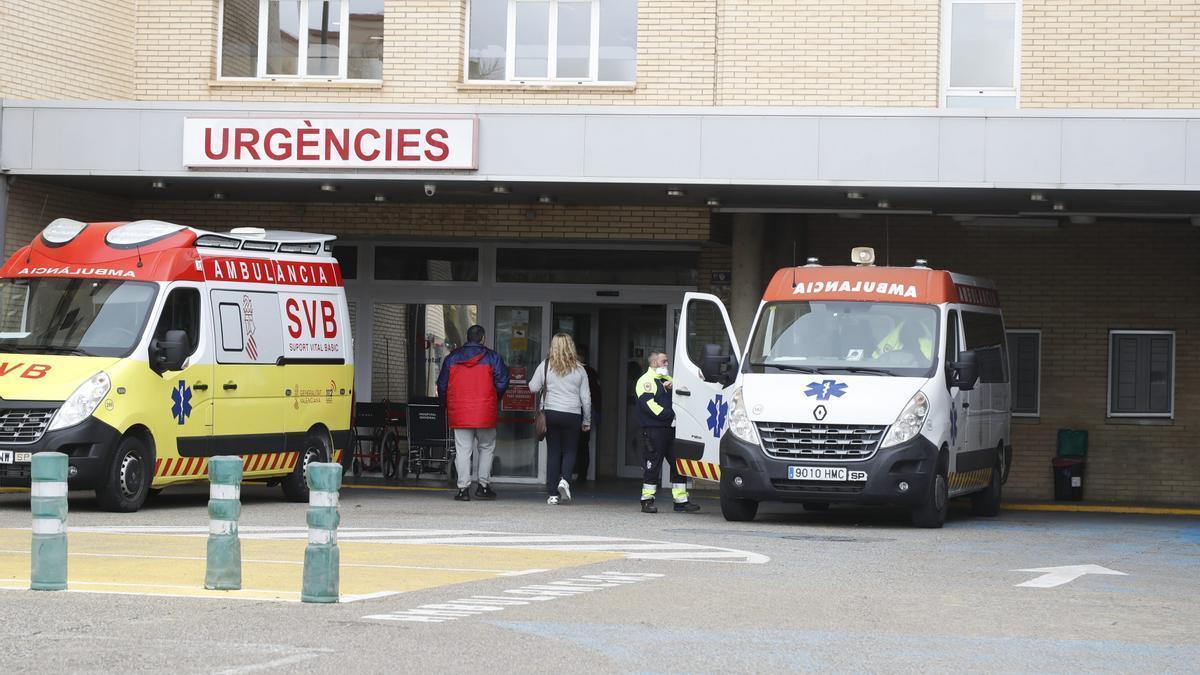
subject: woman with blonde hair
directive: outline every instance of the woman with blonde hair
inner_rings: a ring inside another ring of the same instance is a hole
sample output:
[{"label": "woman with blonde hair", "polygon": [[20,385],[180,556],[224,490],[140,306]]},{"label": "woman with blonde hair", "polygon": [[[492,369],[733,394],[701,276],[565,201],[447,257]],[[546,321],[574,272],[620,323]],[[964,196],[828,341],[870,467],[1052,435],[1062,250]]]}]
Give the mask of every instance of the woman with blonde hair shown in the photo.
[{"label": "woman with blonde hair", "polygon": [[578,358],[574,342],[569,334],[559,333],[552,337],[548,358],[537,367],[529,383],[530,389],[535,393],[542,392],[542,404],[546,420],[548,504],[555,506],[572,500],[569,481],[572,476],[581,432],[591,430],[591,398],[587,375]]}]

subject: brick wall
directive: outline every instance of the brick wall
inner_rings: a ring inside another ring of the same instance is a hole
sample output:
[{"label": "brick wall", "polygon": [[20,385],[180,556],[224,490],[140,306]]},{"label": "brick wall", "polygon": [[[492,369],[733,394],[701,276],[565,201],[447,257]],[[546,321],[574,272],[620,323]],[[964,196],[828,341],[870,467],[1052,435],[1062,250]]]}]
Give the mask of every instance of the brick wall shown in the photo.
[{"label": "brick wall", "polygon": [[[1008,327],[1042,329],[1041,419],[1014,419],[1014,463],[1005,495],[1017,499],[1051,499],[1053,491],[1049,462],[1054,453],[1058,428],[1087,428],[1091,439],[1084,493],[1089,500],[1156,503],[1195,503],[1200,501],[1200,441],[1196,440],[1200,413],[1200,313],[1195,291],[1200,288],[1200,267],[1195,262],[1195,252],[1200,249],[1200,229],[1183,224],[1109,223],[1034,231],[982,228],[896,217],[890,224],[890,260],[895,265],[911,264],[918,257],[928,258],[932,266],[992,278],[998,284]],[[1164,423],[1118,423],[1107,419],[1108,335],[1109,329],[1163,329],[1176,331],[1175,420]],[[810,218],[807,253],[835,265],[847,260],[851,246],[873,245],[881,262],[888,255],[886,230],[879,221]]]},{"label": "brick wall", "polygon": [[718,104],[753,105],[934,107],[938,104],[939,0],[848,0],[840,3],[820,0],[722,0],[718,36]]},{"label": "brick wall", "polygon": [[386,398],[393,402],[403,402],[408,400],[408,328],[406,305],[400,304],[374,304],[373,316],[372,383],[372,399],[377,401]]},{"label": "brick wall", "polygon": [[140,218],[155,218],[215,229],[243,226],[255,226],[329,232],[344,237],[400,236],[435,237],[469,236],[483,238],[615,239],[656,241],[706,241],[709,233],[709,213],[707,208],[637,208],[612,206],[514,205],[461,205],[317,203],[285,204],[274,202],[194,202],[142,201],[135,205],[135,215]]},{"label": "brick wall", "polygon": [[431,103],[560,104],[571,103],[703,105],[713,103],[713,67],[716,0],[657,0],[639,3],[637,87],[619,87],[463,86],[466,0],[428,0],[386,3],[383,84],[271,82],[215,82],[218,13],[218,0],[141,0],[137,17],[138,100],[278,100],[347,103]]},{"label": "brick wall", "polygon": [[51,185],[20,177],[10,186],[7,219],[5,230],[4,253],[6,258],[18,249],[30,243],[35,235],[54,219],[62,217],[94,222],[129,219],[132,205],[129,201],[121,198]]},{"label": "brick wall", "polygon": [[13,0],[0,3],[0,98],[69,100],[74,99],[99,99],[128,100],[134,96],[134,57],[132,45],[135,3],[124,0]]},{"label": "brick wall", "polygon": [[1135,108],[1193,108],[1200,105],[1200,6],[1193,0],[1077,0],[1024,0],[1021,99],[1024,107]]}]

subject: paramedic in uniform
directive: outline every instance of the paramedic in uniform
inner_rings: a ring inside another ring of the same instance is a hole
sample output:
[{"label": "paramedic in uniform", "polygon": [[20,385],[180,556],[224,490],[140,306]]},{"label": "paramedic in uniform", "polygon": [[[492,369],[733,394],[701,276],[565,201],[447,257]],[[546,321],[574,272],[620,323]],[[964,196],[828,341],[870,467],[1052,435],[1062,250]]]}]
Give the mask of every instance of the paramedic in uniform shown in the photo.
[{"label": "paramedic in uniform", "polygon": [[662,461],[666,458],[669,463],[675,512],[691,513],[701,509],[698,505],[690,503],[685,478],[678,473],[673,450],[674,432],[674,415],[671,398],[672,380],[667,369],[668,359],[666,353],[652,352],[648,359],[649,369],[636,381],[635,388],[637,415],[642,432],[644,480],[641,498],[641,509],[643,513],[657,513],[655,498],[660,478]]}]

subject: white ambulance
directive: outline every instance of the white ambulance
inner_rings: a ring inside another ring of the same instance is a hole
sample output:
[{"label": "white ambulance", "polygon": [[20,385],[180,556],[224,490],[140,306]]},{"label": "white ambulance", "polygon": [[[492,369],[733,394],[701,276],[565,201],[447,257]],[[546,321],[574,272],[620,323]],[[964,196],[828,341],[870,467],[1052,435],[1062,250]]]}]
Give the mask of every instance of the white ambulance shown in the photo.
[{"label": "white ambulance", "polygon": [[752,520],[763,501],[802,503],[809,510],[825,510],[833,503],[888,504],[910,508],[915,526],[942,527],[949,498],[970,495],[977,515],[996,516],[1011,460],[1010,395],[1005,331],[995,284],[985,279],[930,269],[920,260],[914,268],[874,267],[874,252],[864,247],[853,251],[854,266],[822,266],[816,263],[779,270],[767,286],[744,350],[739,349],[724,306],[714,295],[686,293],[676,344],[673,401],[677,419],[677,466],[685,475],[719,481],[722,512],[728,521]]},{"label": "white ambulance", "polygon": [[68,454],[70,489],[94,489],[102,507],[115,511],[137,511],[152,492],[176,484],[207,481],[210,457],[233,454],[243,460],[245,477],[281,484],[287,498],[306,502],[305,468],[313,461],[336,461],[349,444],[353,369],[349,317],[338,263],[331,253],[333,236],[243,228],[222,234],[159,221],[87,223],[59,218],[0,267],[0,485],[29,485],[31,455],[47,450]]}]

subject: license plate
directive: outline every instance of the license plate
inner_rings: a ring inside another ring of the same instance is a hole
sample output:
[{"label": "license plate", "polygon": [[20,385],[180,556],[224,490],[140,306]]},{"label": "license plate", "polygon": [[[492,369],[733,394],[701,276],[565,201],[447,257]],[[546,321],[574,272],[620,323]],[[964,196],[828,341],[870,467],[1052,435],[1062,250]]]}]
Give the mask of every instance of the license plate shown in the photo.
[{"label": "license plate", "polygon": [[847,469],[843,467],[822,467],[792,466],[788,468],[788,477],[790,480],[813,481],[832,481],[843,482],[847,481]]},{"label": "license plate", "polygon": [[13,451],[5,450],[0,450],[0,464],[9,464],[13,463],[14,459],[14,455]]},{"label": "license plate", "polygon": [[9,450],[0,450],[0,464],[11,464],[15,462],[19,463],[31,461],[31,453],[25,452],[16,452]]},{"label": "license plate", "polygon": [[15,462],[20,463],[24,462],[26,463],[31,462],[32,453],[26,452],[15,452]]}]

